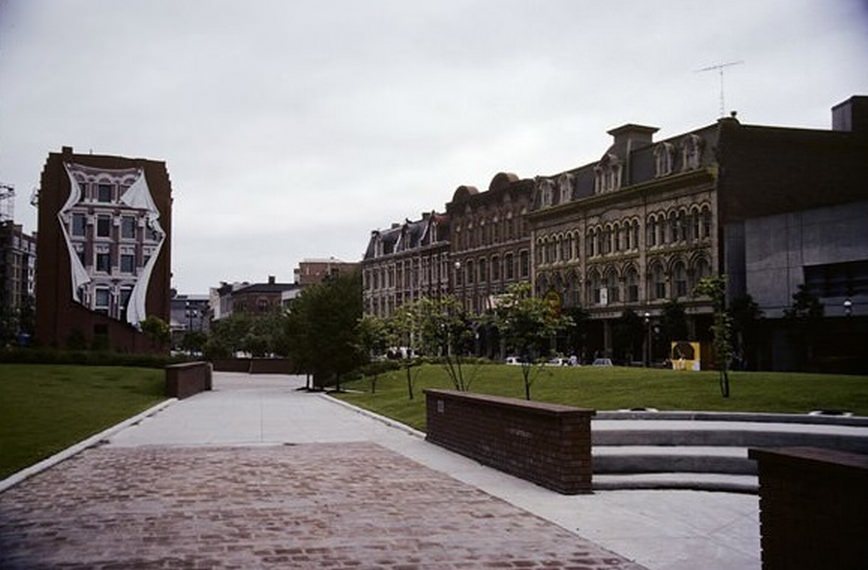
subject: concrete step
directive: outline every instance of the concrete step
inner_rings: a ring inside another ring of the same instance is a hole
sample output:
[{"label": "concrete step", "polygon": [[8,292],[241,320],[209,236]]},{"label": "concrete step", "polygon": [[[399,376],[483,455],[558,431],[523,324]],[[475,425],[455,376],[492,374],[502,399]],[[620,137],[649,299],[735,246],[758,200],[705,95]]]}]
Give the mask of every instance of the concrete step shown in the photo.
[{"label": "concrete step", "polygon": [[688,446],[763,447],[808,446],[834,449],[856,453],[868,454],[868,431],[866,427],[812,424],[781,424],[757,422],[658,420],[596,420],[592,421],[592,442],[594,446]]},{"label": "concrete step", "polygon": [[667,472],[663,473],[593,475],[593,487],[594,491],[613,490],[694,490],[716,492],[728,492],[754,494],[758,493],[758,480],[757,476],[727,474]]},{"label": "concrete step", "polygon": [[660,446],[594,446],[592,450],[594,474],[654,473],[661,472],[706,473],[756,475],[756,463],[748,458],[747,449],[739,447],[712,447],[696,446],[682,447]]}]

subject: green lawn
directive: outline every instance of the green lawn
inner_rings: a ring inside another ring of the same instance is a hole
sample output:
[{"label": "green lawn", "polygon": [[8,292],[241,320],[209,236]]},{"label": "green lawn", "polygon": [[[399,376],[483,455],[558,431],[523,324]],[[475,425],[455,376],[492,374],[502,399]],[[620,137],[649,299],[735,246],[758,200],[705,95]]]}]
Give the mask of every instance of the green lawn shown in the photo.
[{"label": "green lawn", "polygon": [[164,399],[164,371],[160,369],[58,365],[20,365],[0,364],[0,479],[7,476],[146,409]]},{"label": "green lawn", "polygon": [[[860,415],[868,415],[868,376],[859,376],[756,372],[730,372],[731,398],[725,399],[720,396],[717,371],[694,372],[618,367],[598,367],[544,368],[532,387],[532,399],[600,410],[612,410],[636,407],[649,407],[664,410],[783,412],[802,413],[817,409],[845,409]],[[338,395],[341,399],[403,422],[421,430],[425,430],[425,417],[423,388],[453,388],[441,366],[427,365],[422,367],[415,384],[416,398],[412,401],[408,400],[405,374],[400,370],[379,377],[376,394],[370,394],[370,377],[344,385],[350,392]],[[484,365],[479,367],[470,391],[520,398],[524,397],[520,366]]]}]

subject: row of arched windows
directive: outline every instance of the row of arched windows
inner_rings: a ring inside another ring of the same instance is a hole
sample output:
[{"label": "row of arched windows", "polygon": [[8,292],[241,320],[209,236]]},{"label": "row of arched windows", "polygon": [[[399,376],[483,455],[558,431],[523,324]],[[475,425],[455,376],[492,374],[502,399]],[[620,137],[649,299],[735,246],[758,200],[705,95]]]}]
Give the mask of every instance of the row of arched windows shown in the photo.
[{"label": "row of arched windows", "polygon": [[667,212],[657,212],[649,215],[646,224],[646,246],[650,248],[669,244],[690,243],[710,238],[712,231],[712,216],[710,207],[706,205],[700,206],[696,205],[689,208],[683,207],[677,210],[671,210]]},{"label": "row of arched windows", "polygon": [[707,257],[699,255],[686,262],[681,256],[671,260],[657,259],[652,260],[645,275],[644,296],[642,293],[640,272],[634,262],[623,265],[592,266],[587,273],[586,279],[582,280],[580,273],[576,270],[565,272],[544,272],[538,276],[536,284],[537,294],[542,295],[551,290],[559,292],[568,306],[579,305],[589,306],[645,302],[690,297],[699,280],[712,274]]}]

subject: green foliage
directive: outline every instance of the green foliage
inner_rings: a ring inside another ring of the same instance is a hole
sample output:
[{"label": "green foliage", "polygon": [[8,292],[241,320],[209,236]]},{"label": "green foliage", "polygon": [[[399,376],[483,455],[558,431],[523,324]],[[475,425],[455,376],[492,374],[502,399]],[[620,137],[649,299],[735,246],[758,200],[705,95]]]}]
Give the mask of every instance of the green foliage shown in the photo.
[{"label": "green foliage", "polygon": [[12,348],[0,350],[0,363],[19,364],[48,364],[94,366],[134,367],[143,368],[164,368],[166,365],[189,361],[186,356],[171,356],[160,354],[135,354],[101,351],[77,350],[61,350],[46,348]]},{"label": "green foliage", "polygon": [[154,315],[150,315],[140,322],[141,331],[151,341],[152,345],[155,349],[164,349],[169,343],[171,339],[171,330],[169,324]]},{"label": "green foliage", "polygon": [[683,305],[675,299],[667,300],[663,306],[661,318],[661,336],[667,347],[671,341],[687,340],[688,334],[687,322],[685,309]]},{"label": "green foliage", "polygon": [[360,351],[370,358],[383,355],[388,347],[389,335],[387,323],[382,319],[373,315],[365,315],[359,319],[356,325],[356,332]]},{"label": "green foliage", "polygon": [[180,344],[180,348],[185,351],[192,352],[202,352],[208,340],[208,335],[201,331],[189,331],[184,334]]},{"label": "green foliage", "polygon": [[407,348],[407,353],[400,361],[404,370],[407,386],[407,393],[410,400],[414,399],[414,392],[413,387],[415,378],[418,372],[417,361],[417,339],[422,305],[419,300],[414,302],[406,303],[399,307],[388,321],[386,328],[388,341],[394,345]]},{"label": "green foliage", "polygon": [[236,312],[224,318],[213,322],[210,336],[204,346],[204,352],[210,358],[229,358],[240,352],[248,353],[255,357],[275,356],[286,356],[289,350],[286,326],[287,316],[283,310],[279,308],[265,314],[253,315],[247,312]]},{"label": "green foliage", "polygon": [[734,348],[744,368],[750,347],[754,347],[758,341],[757,328],[758,321],[762,318],[763,314],[758,305],[748,293],[734,298],[729,304],[728,313],[731,319],[734,342]]},{"label": "green foliage", "polygon": [[721,395],[725,398],[730,397],[730,386],[728,372],[729,364],[732,357],[732,318],[726,310],[726,275],[704,277],[695,288],[694,294],[711,298],[714,311],[714,323],[711,328],[714,336],[714,344],[716,356],[719,361]]},{"label": "green foliage", "polygon": [[442,359],[443,367],[451,381],[454,389],[461,391],[468,391],[477,371],[472,365],[468,371],[466,356],[475,339],[475,335],[462,303],[451,294],[437,298],[422,298],[415,302],[413,312],[416,318],[420,346],[425,354],[432,357],[436,356]]},{"label": "green foliage", "polygon": [[642,318],[634,311],[628,308],[623,312],[621,317],[615,321],[613,328],[613,338],[616,349],[620,354],[618,355],[630,361],[633,361],[642,354],[642,346],[646,333],[646,326]]},{"label": "green foliage", "polygon": [[346,374],[364,362],[365,357],[360,347],[357,325],[362,315],[362,296],[360,275],[356,272],[348,275],[341,275],[326,282],[308,287],[290,305],[286,325],[287,349],[292,360],[305,372],[313,374],[315,382],[321,386],[335,384],[339,391],[342,374]]},{"label": "green foliage", "polygon": [[789,319],[802,320],[816,320],[821,319],[824,315],[824,307],[820,300],[807,289],[804,284],[800,284],[796,293],[792,295],[793,302],[790,308],[784,310],[785,317]]},{"label": "green foliage", "polygon": [[494,323],[504,340],[508,350],[520,356],[522,360],[521,366],[526,399],[531,400],[530,388],[542,369],[544,349],[555,335],[570,324],[569,318],[557,314],[545,299],[533,296],[530,283],[517,283],[510,286],[505,294],[501,296],[493,315]]}]

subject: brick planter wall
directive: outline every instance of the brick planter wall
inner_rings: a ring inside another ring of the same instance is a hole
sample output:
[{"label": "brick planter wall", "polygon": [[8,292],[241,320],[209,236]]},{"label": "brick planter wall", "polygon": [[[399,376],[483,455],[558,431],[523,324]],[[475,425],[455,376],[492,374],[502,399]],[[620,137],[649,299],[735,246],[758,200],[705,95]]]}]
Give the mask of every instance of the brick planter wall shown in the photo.
[{"label": "brick planter wall", "polygon": [[424,390],[426,397],[427,419],[427,440],[493,467],[563,494],[591,493],[592,487],[591,437],[590,419],[596,412],[567,406],[446,390]]},{"label": "brick planter wall", "polygon": [[789,569],[868,569],[868,456],[815,448],[780,448],[776,449],[749,449],[749,457],[758,462],[759,481],[762,564],[764,570]]},{"label": "brick planter wall", "polygon": [[249,372],[252,374],[294,374],[293,363],[287,359],[279,359],[255,358],[250,361],[250,367]]},{"label": "brick planter wall", "polygon": [[250,368],[250,359],[216,359],[212,361],[213,369],[220,372],[231,372],[248,373]]},{"label": "brick planter wall", "polygon": [[165,370],[166,386],[166,396],[181,399],[212,389],[212,365],[207,362],[192,362],[166,366]]}]

